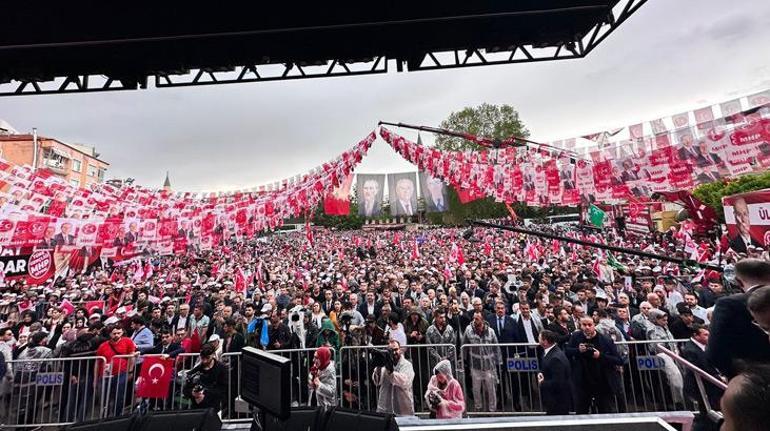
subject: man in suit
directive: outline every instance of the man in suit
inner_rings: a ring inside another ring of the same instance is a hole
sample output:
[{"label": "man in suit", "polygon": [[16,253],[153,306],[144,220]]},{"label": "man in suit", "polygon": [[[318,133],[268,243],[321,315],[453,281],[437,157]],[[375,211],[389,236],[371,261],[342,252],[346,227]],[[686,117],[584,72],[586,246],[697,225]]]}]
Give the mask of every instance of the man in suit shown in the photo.
[{"label": "man in suit", "polygon": [[681,146],[678,150],[678,156],[681,161],[689,161],[696,166],[704,166],[708,165],[708,160],[700,153],[699,149],[694,146],[694,140],[691,133],[687,132],[679,137],[679,142]]},{"label": "man in suit", "polygon": [[53,243],[55,246],[70,245],[74,245],[75,241],[75,237],[71,234],[72,230],[72,223],[66,222],[61,225],[60,229],[60,233],[56,234],[53,238]]},{"label": "man in suit", "polygon": [[[706,355],[706,347],[708,343],[709,335],[709,330],[704,326],[696,324],[692,328],[692,335],[688,341],[684,343],[681,349],[681,356],[694,365],[714,377],[719,377],[719,373],[708,361]],[[684,392],[689,399],[702,403],[702,398],[699,391],[694,373],[687,369],[684,378]],[[719,410],[719,401],[724,391],[711,384],[704,382],[704,386],[708,400],[712,409]]]},{"label": "man in suit", "polygon": [[733,361],[740,360],[751,362],[770,362],[770,343],[767,335],[762,328],[753,323],[753,319],[747,307],[748,298],[751,293],[760,288],[770,284],[770,262],[759,259],[750,258],[742,260],[735,264],[735,278],[745,293],[727,296],[720,299],[716,302],[711,322],[709,339],[706,353],[709,363],[730,379],[738,374]]},{"label": "man in suit", "polygon": [[750,231],[751,225],[748,206],[744,198],[736,198],[733,204],[733,210],[736,226],[738,233],[734,238],[730,239],[729,243],[729,247],[737,253],[746,253],[749,245],[762,246],[751,237]]},{"label": "man in suit", "polygon": [[500,343],[515,343],[517,339],[516,324],[513,318],[505,313],[505,305],[501,300],[495,304],[495,314],[487,317],[487,321],[490,327],[494,331],[497,338]]},{"label": "man in suit", "polygon": [[380,191],[380,183],[374,179],[369,179],[364,182],[362,189],[362,197],[359,209],[359,214],[366,217],[375,217],[380,215],[381,203],[378,198]]},{"label": "man in suit", "polygon": [[442,212],[448,210],[448,205],[446,193],[446,189],[443,183],[440,179],[428,176],[425,177],[425,189],[427,192],[425,195],[426,208],[428,212]]},{"label": "man in suit", "polygon": [[574,171],[575,173],[574,165],[570,164],[562,165],[559,175],[563,185],[563,189],[567,190],[571,190],[575,188],[575,182]]},{"label": "man in suit", "polygon": [[415,189],[413,181],[407,178],[402,178],[396,181],[395,188],[396,201],[395,203],[394,210],[391,211],[392,215],[403,215],[410,216],[416,214],[416,202]]},{"label": "man in suit", "polygon": [[547,415],[565,415],[569,414],[572,402],[571,395],[571,371],[569,362],[564,353],[557,345],[557,336],[553,331],[543,330],[539,335],[539,343],[543,350],[539,360],[540,371],[537,375],[537,379],[540,389],[541,399]]},{"label": "man in suit", "polygon": [[131,222],[129,225],[129,230],[125,235],[124,240],[125,244],[130,244],[138,240],[139,239],[138,226],[137,222]]}]

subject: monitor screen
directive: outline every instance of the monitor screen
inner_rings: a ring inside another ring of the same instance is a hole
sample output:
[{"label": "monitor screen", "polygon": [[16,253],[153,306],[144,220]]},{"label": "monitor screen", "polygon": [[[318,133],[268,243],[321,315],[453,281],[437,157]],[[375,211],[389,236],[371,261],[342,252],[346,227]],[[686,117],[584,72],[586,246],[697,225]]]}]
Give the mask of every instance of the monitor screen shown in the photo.
[{"label": "monitor screen", "polygon": [[249,347],[243,349],[241,364],[241,396],[247,402],[260,408],[281,419],[286,419],[290,414],[290,369],[291,363],[290,359]]}]

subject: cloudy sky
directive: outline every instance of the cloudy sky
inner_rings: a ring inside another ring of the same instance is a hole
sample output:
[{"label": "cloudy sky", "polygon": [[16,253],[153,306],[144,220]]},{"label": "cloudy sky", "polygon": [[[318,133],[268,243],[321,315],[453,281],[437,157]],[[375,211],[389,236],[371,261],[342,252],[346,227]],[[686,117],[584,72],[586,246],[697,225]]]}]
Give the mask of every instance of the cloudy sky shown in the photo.
[{"label": "cloudy sky", "polygon": [[[387,75],[134,91],[110,93],[0,98],[0,117],[22,132],[37,126],[39,134],[94,146],[111,165],[108,177],[133,177],[143,185],[159,188],[168,169],[175,191],[219,191],[250,187],[303,173],[340,153],[374,129],[378,120],[435,126],[451,112],[486,102],[515,105],[535,140],[547,141],[571,137],[676,113],[770,88],[770,3],[766,0],[744,0],[728,3],[717,0],[651,0],[585,59],[410,73],[391,72]],[[415,170],[379,140],[356,172],[375,173]],[[403,130],[405,136],[416,137],[412,132]]]}]

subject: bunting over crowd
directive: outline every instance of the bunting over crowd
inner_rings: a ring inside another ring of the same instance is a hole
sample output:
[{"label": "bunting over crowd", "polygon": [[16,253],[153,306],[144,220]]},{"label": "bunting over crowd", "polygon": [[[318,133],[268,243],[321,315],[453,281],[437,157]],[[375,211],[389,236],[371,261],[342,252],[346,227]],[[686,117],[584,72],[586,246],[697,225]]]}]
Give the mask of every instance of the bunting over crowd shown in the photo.
[{"label": "bunting over crowd", "polygon": [[[0,161],[0,242],[4,256],[20,256],[27,260],[23,264],[3,265],[5,278],[20,277],[36,280],[48,278],[56,271],[83,268],[101,257],[121,261],[149,251],[164,254],[182,253],[191,246],[204,251],[233,237],[251,237],[258,232],[277,228],[288,218],[306,215],[323,203],[331,212],[346,213],[346,206],[337,204],[347,202],[354,171],[376,139],[374,131],[345,152],[305,174],[239,192],[203,194],[154,190],[131,184],[95,184],[88,188],[75,188],[44,169],[35,171],[29,166],[14,166]],[[681,128],[632,139],[622,145],[605,143],[582,149],[554,150],[550,147],[515,147],[472,152],[448,151],[422,146],[382,127],[378,132],[385,142],[419,170],[423,193],[435,184],[454,186],[462,200],[486,195],[500,202],[522,202],[532,206],[645,201],[652,192],[689,189],[697,185],[770,167],[770,100],[754,99],[749,104],[757,105],[718,119],[693,113],[695,125],[680,119]],[[414,172],[404,177],[390,175],[391,196],[401,183],[407,189],[405,178],[411,181],[414,195]],[[366,188],[367,176],[359,175],[359,194]],[[434,200],[432,211],[443,211],[445,202]],[[411,203],[405,202],[404,215],[415,214]],[[382,200],[382,186],[373,195]]]}]

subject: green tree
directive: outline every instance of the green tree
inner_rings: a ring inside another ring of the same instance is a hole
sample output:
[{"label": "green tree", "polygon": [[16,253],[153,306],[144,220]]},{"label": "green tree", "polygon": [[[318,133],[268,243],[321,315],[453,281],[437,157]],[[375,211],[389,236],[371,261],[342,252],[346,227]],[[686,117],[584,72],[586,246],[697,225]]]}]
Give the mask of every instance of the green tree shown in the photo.
[{"label": "green tree", "polygon": [[[517,111],[511,105],[493,105],[485,103],[477,107],[466,107],[460,111],[451,113],[446,119],[441,122],[440,127],[449,130],[465,132],[476,136],[497,139],[504,139],[513,136],[525,138],[529,137],[529,132],[521,120]],[[438,135],[436,139],[436,145],[438,149],[454,151],[471,150],[479,150],[479,146],[472,142],[461,138],[442,135]]]},{"label": "green tree", "polygon": [[720,221],[724,222],[724,213],[722,205],[722,197],[740,193],[744,193],[754,191],[770,188],[770,170],[762,173],[744,175],[737,178],[698,185],[693,191],[693,195],[707,205],[713,208],[719,216]]},{"label": "green tree", "polygon": [[[476,136],[495,139],[504,139],[513,136],[525,138],[529,136],[529,132],[521,120],[517,111],[511,105],[493,105],[485,103],[475,107],[467,107],[458,112],[453,112],[439,124],[441,128],[468,133]],[[449,211],[445,213],[431,214],[427,218],[434,223],[461,224],[467,219],[495,218],[506,217],[508,213],[504,204],[495,202],[493,198],[484,198],[462,205],[455,190],[450,186],[448,193]],[[443,135],[437,135],[435,148],[448,151],[483,150],[476,143],[460,138]],[[520,216],[526,206],[516,204],[515,209]]]}]

